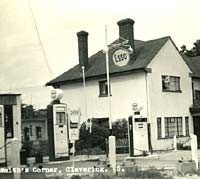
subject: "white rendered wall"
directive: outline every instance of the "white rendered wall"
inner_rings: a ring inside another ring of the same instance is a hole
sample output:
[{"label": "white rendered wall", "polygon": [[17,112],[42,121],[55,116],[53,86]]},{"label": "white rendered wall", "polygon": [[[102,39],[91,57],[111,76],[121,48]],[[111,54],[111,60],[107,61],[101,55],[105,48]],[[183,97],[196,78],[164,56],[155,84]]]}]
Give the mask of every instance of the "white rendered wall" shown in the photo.
[{"label": "white rendered wall", "polygon": [[[157,117],[161,117],[163,121],[162,124],[164,124],[164,117],[180,117],[184,120],[186,116],[189,117],[189,121],[190,133],[193,133],[193,121],[188,108],[192,105],[192,82],[189,76],[190,71],[186,64],[171,41],[169,39],[166,43],[155,57],[153,61],[147,67],[152,69],[152,73],[148,73],[149,94],[150,102],[149,107],[150,105],[149,114],[150,112],[151,129],[151,133],[153,149],[172,148],[173,139],[163,139],[157,140]],[[180,77],[180,86],[181,92],[162,92],[162,75],[176,76]],[[165,126],[162,126],[163,130]],[[163,134],[164,135],[164,130]]]},{"label": "white rendered wall", "polygon": [[[145,118],[147,115],[147,108],[145,78],[145,73],[141,72],[140,73],[130,74],[131,75],[112,77],[111,80],[111,95],[112,93],[111,102],[111,115],[113,120],[121,118],[128,118],[128,116],[132,115],[132,104],[136,102],[143,107],[142,114]],[[88,118],[104,118],[109,116],[108,109],[108,97],[99,97],[99,81],[106,79],[103,79],[90,81],[86,81],[86,86],[87,110],[87,114]],[[85,117],[84,94],[82,83],[73,83],[75,84],[65,85],[61,86],[64,92],[64,96],[62,102],[66,103],[70,109],[76,109],[80,108],[82,115],[82,121],[84,121]]]}]

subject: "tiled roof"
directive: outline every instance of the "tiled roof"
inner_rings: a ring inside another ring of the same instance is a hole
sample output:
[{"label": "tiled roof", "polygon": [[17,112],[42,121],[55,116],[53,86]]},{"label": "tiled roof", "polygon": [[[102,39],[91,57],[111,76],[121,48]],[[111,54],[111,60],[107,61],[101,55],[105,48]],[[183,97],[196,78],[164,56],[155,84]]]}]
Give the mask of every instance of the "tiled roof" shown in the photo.
[{"label": "tiled roof", "polygon": [[[157,39],[154,40],[144,41],[135,40],[135,53],[136,59],[134,62],[122,67],[120,67],[116,66],[112,60],[109,60],[110,75],[115,75],[138,70],[144,70],[158,52],[167,41],[167,40],[171,38],[169,36]],[[89,58],[89,66],[85,74],[86,78],[86,79],[102,77],[106,75],[106,66],[105,53],[101,50]],[[79,65],[77,65],[62,74],[49,82],[45,85],[58,85],[66,83],[70,83],[83,80],[82,79],[82,73],[81,69]],[[112,59],[112,56],[113,50],[109,50],[109,59]],[[112,43],[116,43],[120,40],[116,40],[116,41]]]},{"label": "tiled roof", "polygon": [[192,73],[192,77],[195,77],[200,78],[200,56],[192,57],[187,57],[186,55],[182,54],[182,56],[186,63],[189,67],[193,74]]}]

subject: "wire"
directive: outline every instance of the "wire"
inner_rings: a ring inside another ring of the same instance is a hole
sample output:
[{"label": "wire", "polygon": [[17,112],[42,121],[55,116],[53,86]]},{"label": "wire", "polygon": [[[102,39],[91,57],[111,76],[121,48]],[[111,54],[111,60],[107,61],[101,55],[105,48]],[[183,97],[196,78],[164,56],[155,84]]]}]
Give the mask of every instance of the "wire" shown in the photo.
[{"label": "wire", "polygon": [[17,88],[13,88],[10,90],[11,89],[9,89],[11,93],[11,90],[16,90],[26,89],[40,87],[45,87],[45,85],[37,85],[33,86],[30,86]]},{"label": "wire", "polygon": [[31,0],[26,0],[28,1],[28,5],[30,10],[31,18],[32,16],[32,21],[36,31],[40,45],[41,45],[42,52],[44,57],[44,60],[48,69],[48,71],[52,78],[53,78],[53,73],[51,68],[48,62],[47,56],[45,51],[44,46],[41,39],[38,27],[37,26],[36,20],[34,16],[33,10],[31,5],[31,1],[30,3]]}]

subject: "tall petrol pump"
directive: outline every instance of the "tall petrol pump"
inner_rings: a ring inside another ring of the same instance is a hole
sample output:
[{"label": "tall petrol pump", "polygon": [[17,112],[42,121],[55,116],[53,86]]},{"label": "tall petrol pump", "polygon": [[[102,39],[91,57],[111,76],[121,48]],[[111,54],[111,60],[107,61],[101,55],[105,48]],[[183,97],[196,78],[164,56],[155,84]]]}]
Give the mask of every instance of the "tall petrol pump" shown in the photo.
[{"label": "tall petrol pump", "polygon": [[6,162],[6,158],[5,154],[6,152],[3,146],[5,146],[5,141],[6,143],[5,139],[5,135],[4,124],[4,106],[2,105],[0,105],[0,137],[1,135],[0,144],[1,147],[0,152],[0,163],[4,163]]},{"label": "tall petrol pump", "polygon": [[68,116],[67,109],[68,109],[66,104],[60,103],[60,99],[63,97],[63,91],[59,89],[56,89],[52,90],[51,94],[52,100],[53,98],[52,104],[48,105],[47,109],[48,123],[48,133],[49,153],[49,157],[50,161],[63,160],[69,159],[69,145]]},{"label": "tall petrol pump", "polygon": [[20,144],[15,147],[15,155],[18,155],[18,158],[20,158],[21,140],[21,94],[11,93],[1,93],[0,96],[0,136],[1,134],[0,141],[0,166],[11,166],[13,161],[11,149],[11,145],[12,141],[13,138],[17,139],[19,143],[17,144]]},{"label": "tall petrol pump", "polygon": [[129,126],[129,150],[130,156],[135,156],[142,155],[146,154],[147,151],[149,151],[149,144],[148,131],[148,127],[147,118],[146,118],[141,115],[140,108],[139,110],[136,104],[135,105],[134,110],[134,114],[130,116],[129,116],[128,120]]}]

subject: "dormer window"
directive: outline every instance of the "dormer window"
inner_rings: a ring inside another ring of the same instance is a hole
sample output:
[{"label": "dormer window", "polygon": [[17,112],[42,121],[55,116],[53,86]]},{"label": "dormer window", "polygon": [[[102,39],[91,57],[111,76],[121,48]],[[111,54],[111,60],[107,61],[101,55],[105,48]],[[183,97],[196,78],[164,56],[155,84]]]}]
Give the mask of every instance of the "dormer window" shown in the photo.
[{"label": "dormer window", "polygon": [[181,92],[180,87],[180,77],[175,76],[163,75],[162,76],[162,89],[163,91],[176,92]]}]

